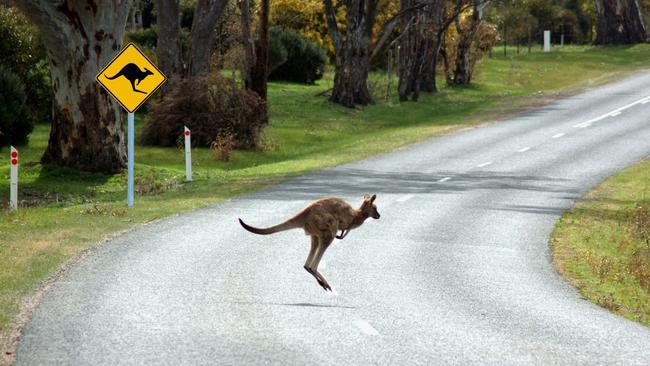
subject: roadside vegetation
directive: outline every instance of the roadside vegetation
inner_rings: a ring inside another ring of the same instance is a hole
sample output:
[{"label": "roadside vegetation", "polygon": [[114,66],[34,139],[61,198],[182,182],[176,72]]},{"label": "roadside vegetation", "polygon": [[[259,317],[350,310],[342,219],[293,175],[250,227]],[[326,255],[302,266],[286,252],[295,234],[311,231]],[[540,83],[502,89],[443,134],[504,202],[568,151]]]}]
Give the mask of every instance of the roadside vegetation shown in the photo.
[{"label": "roadside vegetation", "polygon": [[[606,48],[568,46],[547,54],[541,53],[537,47],[532,54],[506,57],[497,54],[479,63],[474,85],[463,87],[444,87],[435,96],[423,95],[418,103],[399,102],[394,92],[387,96],[389,78],[383,73],[371,74],[369,86],[376,103],[362,109],[349,109],[330,103],[320,94],[331,87],[333,75],[329,72],[313,85],[278,82],[268,83],[270,123],[264,132],[257,150],[229,150],[229,159],[220,158],[219,146],[193,149],[194,182],[184,183],[184,156],[181,147],[136,146],[136,200],[133,209],[126,208],[126,172],[115,175],[82,172],[66,168],[42,165],[38,162],[47,145],[49,126],[37,123],[27,145],[20,147],[20,210],[13,212],[6,211],[9,190],[8,147],[0,149],[5,164],[0,165],[0,204],[4,208],[0,213],[0,336],[7,339],[13,321],[19,312],[23,301],[49,276],[56,272],[65,262],[104,239],[131,227],[177,213],[210,205],[231,197],[276,183],[288,177],[385,152],[430,137],[523,111],[580,88],[597,85],[650,65],[650,44]],[[136,114],[136,134],[143,132],[143,114]],[[647,297],[638,301],[647,308],[649,302]]]},{"label": "roadside vegetation", "polygon": [[575,286],[585,298],[615,313],[650,326],[650,158],[639,164],[611,177],[589,193],[569,211],[564,214],[558,223],[551,239],[552,254],[554,263],[565,279]]}]

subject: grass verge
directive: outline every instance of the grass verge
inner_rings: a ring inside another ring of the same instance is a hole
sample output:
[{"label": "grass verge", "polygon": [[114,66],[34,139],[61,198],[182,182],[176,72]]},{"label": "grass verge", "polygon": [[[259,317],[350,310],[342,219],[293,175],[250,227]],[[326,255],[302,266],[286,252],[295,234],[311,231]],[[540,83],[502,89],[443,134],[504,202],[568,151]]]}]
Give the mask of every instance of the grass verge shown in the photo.
[{"label": "grass verge", "polygon": [[608,179],[588,194],[569,211],[563,214],[551,237],[552,256],[555,265],[566,280],[575,286],[585,298],[615,313],[650,326],[650,158]]},{"label": "grass verge", "polygon": [[[38,161],[47,143],[49,126],[39,125],[31,135],[29,145],[21,147],[20,188],[21,210],[8,213],[9,177],[8,160],[0,168],[0,205],[5,208],[0,214],[0,345],[3,354],[11,351],[19,312],[23,303],[44,280],[72,258],[112,234],[169,215],[213,204],[222,200],[276,183],[288,177],[393,150],[399,147],[437,135],[523,111],[544,103],[562,93],[603,83],[650,65],[650,45],[645,45],[606,48],[586,47],[565,47],[550,53],[514,54],[513,48],[507,58],[496,52],[494,58],[482,61],[477,67],[474,84],[468,87],[442,88],[436,96],[422,96],[419,102],[398,103],[395,94],[396,80],[379,73],[372,74],[370,82],[376,103],[363,109],[348,109],[330,104],[319,94],[333,85],[330,73],[314,87],[287,83],[270,83],[269,90],[271,125],[266,129],[263,149],[259,151],[236,151],[228,162],[217,161],[212,150],[199,148],[193,151],[194,182],[184,183],[183,151],[178,149],[136,146],[136,207],[127,210],[125,203],[126,174],[111,176],[91,174],[55,167],[42,166]],[[136,115],[136,129],[141,128],[142,118]],[[0,156],[8,156],[7,147],[0,149]]]}]

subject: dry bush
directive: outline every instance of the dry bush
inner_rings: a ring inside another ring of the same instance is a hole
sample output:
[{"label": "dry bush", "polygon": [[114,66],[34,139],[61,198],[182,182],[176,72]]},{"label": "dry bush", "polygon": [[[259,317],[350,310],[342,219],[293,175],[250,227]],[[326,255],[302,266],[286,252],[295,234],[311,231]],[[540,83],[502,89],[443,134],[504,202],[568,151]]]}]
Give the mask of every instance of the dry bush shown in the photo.
[{"label": "dry bush", "polygon": [[628,267],[629,273],[638,280],[640,285],[647,291],[650,292],[650,249],[641,249],[643,250],[638,250],[632,253]]},{"label": "dry bush", "polygon": [[224,132],[219,134],[211,144],[211,148],[214,152],[217,159],[223,161],[229,161],[231,156],[232,151],[234,148],[235,143],[233,134],[229,132]]},{"label": "dry bush", "polygon": [[649,247],[650,247],[650,213],[647,208],[639,205],[635,209],[632,216],[632,226],[635,234],[638,239]]},{"label": "dry bush", "polygon": [[147,145],[176,146],[178,138],[183,134],[183,126],[187,126],[192,132],[192,145],[210,147],[217,136],[227,132],[233,134],[235,148],[253,149],[258,146],[259,135],[264,125],[268,123],[266,102],[254,92],[240,89],[232,79],[215,73],[211,75],[174,80],[167,94],[158,102],[152,106],[140,141]]}]

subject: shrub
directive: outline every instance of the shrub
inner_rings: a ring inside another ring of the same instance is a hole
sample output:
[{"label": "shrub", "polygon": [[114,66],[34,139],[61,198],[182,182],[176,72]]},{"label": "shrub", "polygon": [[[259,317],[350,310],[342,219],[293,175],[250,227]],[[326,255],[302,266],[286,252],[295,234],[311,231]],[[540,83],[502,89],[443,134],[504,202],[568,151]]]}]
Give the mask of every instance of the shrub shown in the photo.
[{"label": "shrub", "polygon": [[233,134],[229,132],[223,132],[219,134],[211,144],[211,148],[213,149],[215,156],[218,160],[229,162],[232,151],[234,148],[235,143]]},{"label": "shrub", "polygon": [[154,50],[157,44],[157,34],[155,28],[151,27],[152,28],[135,29],[131,30],[126,33],[126,37],[129,42],[133,42],[142,47]]},{"label": "shrub", "polygon": [[167,146],[175,146],[177,140],[182,133],[184,125],[192,131],[192,144],[196,146],[211,147],[213,141],[219,137],[229,133],[234,137],[234,147],[250,149],[258,146],[259,135],[263,127],[268,121],[265,101],[254,92],[240,89],[234,81],[217,73],[204,76],[173,80],[169,92],[158,102],[153,104],[140,141],[145,144]]},{"label": "shrub", "polygon": [[20,79],[12,72],[0,65],[0,147],[7,144],[18,145],[26,144],[28,134],[32,132],[33,126],[31,120],[27,118],[26,95]]},{"label": "shrub", "polygon": [[[286,61],[276,66],[271,63],[269,80],[283,80],[300,82],[305,83],[313,83],[323,76],[326,59],[325,52],[316,43],[312,42],[296,31],[292,29],[283,29],[279,27],[273,27],[270,31],[269,54],[269,59],[277,62],[281,58],[273,55],[282,55],[286,52]],[[272,57],[276,57],[275,61]]]},{"label": "shrub", "polygon": [[30,124],[46,122],[50,122],[52,103],[52,92],[49,67],[46,58],[45,50],[38,32],[24,16],[15,9],[0,5],[0,56],[0,65],[14,73],[22,82],[26,101],[29,105],[24,118],[28,119]]}]

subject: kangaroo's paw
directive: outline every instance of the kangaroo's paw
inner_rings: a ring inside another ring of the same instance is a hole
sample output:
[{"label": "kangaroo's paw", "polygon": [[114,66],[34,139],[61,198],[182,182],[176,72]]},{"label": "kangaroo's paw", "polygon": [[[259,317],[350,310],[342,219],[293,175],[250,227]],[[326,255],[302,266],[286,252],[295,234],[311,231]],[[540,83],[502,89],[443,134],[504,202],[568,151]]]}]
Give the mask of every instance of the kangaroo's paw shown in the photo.
[{"label": "kangaroo's paw", "polygon": [[331,286],[324,280],[318,279],[317,277],[317,280],[320,286],[326,291],[332,291]]},{"label": "kangaroo's paw", "polygon": [[314,276],[315,276],[313,271],[308,267],[306,265],[302,267],[306,270],[306,271]]},{"label": "kangaroo's paw", "polygon": [[326,291],[331,291],[331,289],[329,285],[319,280],[318,281],[319,285]]}]

